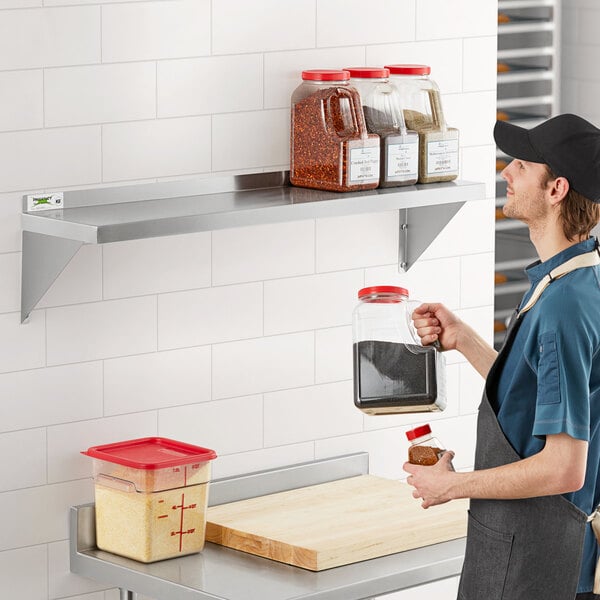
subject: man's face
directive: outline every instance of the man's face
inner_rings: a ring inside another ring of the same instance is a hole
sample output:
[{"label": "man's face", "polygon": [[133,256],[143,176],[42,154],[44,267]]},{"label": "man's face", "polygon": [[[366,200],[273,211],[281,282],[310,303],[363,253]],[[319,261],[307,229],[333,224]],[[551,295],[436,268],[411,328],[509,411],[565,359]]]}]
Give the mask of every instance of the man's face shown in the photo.
[{"label": "man's face", "polygon": [[518,159],[514,159],[500,174],[507,181],[507,198],[502,211],[507,217],[517,219],[529,224],[543,220],[548,215],[549,207],[545,193],[547,186],[547,172],[544,165]]}]

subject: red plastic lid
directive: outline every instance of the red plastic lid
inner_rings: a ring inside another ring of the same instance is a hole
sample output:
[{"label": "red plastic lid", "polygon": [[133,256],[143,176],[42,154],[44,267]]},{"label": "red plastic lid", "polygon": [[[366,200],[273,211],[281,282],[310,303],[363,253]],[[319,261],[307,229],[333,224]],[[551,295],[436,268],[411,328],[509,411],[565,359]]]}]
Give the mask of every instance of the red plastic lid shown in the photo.
[{"label": "red plastic lid", "polygon": [[390,72],[388,68],[374,67],[353,67],[351,68],[345,68],[345,70],[349,72],[351,77],[358,78],[385,78],[389,77]]},{"label": "red plastic lid", "polygon": [[373,286],[360,289],[358,293],[358,298],[361,299],[368,296],[382,294],[387,294],[402,295],[408,297],[410,293],[405,288],[394,286]]},{"label": "red plastic lid", "polygon": [[161,437],[147,437],[99,446],[91,447],[81,453],[90,457],[139,469],[152,470],[171,467],[199,461],[203,462],[215,459],[217,456],[214,450],[201,447]]},{"label": "red plastic lid", "polygon": [[320,69],[314,69],[310,70],[306,70],[302,71],[302,80],[327,81],[334,81],[347,80],[350,78],[350,74],[344,70]]},{"label": "red plastic lid", "polygon": [[431,433],[431,429],[428,423],[424,425],[419,426],[411,430],[406,431],[406,436],[410,442],[411,441],[417,438]]},{"label": "red plastic lid", "polygon": [[421,64],[395,64],[391,65],[386,65],[386,67],[392,75],[428,75],[432,72],[430,66]]}]

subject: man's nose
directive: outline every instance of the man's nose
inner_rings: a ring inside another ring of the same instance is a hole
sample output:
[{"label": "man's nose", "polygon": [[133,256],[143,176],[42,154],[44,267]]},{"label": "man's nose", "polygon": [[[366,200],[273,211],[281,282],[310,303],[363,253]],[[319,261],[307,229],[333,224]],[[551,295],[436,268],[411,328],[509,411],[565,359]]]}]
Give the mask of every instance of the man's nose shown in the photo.
[{"label": "man's nose", "polygon": [[509,181],[511,169],[514,163],[514,159],[501,171],[500,175],[504,180]]}]

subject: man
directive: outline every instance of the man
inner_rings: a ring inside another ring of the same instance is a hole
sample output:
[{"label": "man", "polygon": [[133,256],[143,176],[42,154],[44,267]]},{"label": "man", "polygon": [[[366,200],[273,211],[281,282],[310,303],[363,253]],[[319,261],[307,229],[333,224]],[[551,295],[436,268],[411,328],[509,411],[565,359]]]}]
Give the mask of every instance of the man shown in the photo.
[{"label": "man", "polygon": [[470,498],[467,544],[458,597],[462,600],[600,600],[592,591],[599,548],[588,519],[600,501],[600,257],[596,240],[589,234],[600,219],[600,130],[578,116],[566,114],[551,118],[529,131],[506,122],[497,122],[493,133],[499,149],[515,159],[501,172],[508,185],[504,215],[525,222],[540,259],[525,269],[531,285],[511,322],[503,348],[498,354],[472,329],[441,304],[423,304],[413,312],[413,320],[424,345],[438,340],[444,350],[457,349],[487,381],[478,417],[475,469],[471,472],[453,472],[450,451],[432,468],[404,464],[415,498],[422,498],[424,508],[459,498]]}]

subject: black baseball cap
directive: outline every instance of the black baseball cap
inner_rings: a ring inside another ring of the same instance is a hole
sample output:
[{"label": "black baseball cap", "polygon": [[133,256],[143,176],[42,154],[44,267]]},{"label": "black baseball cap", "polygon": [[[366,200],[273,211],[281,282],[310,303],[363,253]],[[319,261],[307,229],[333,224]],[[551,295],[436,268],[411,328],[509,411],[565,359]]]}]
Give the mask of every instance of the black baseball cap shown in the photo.
[{"label": "black baseball cap", "polygon": [[530,129],[523,128],[506,121],[497,121],[494,130],[494,136],[497,146],[506,154],[515,158],[531,162],[547,164],[556,176],[565,177],[573,189],[590,200],[600,203],[600,129],[584,119],[574,114],[562,114],[549,119]]}]

